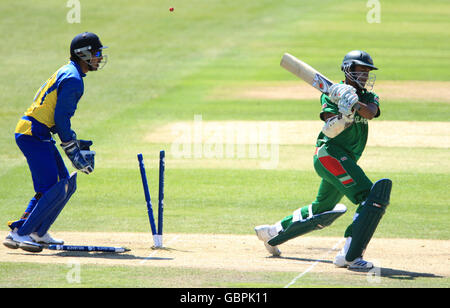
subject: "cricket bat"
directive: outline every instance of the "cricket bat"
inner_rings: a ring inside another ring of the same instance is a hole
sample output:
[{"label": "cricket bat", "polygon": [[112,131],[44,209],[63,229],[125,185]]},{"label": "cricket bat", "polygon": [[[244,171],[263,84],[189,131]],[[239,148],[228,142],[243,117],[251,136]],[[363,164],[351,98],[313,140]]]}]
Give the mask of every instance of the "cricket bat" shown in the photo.
[{"label": "cricket bat", "polygon": [[302,79],[306,82],[311,85],[318,90],[323,93],[328,94],[330,88],[334,83],[327,78],[316,70],[306,63],[298,59],[294,56],[286,52],[282,57],[280,65],[287,70],[298,77]]}]

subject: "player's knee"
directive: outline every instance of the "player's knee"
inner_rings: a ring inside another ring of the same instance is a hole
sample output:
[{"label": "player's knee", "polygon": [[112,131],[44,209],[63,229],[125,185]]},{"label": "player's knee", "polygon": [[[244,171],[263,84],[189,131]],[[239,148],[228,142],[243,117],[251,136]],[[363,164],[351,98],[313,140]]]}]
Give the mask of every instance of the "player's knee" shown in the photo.
[{"label": "player's knee", "polygon": [[370,187],[369,187],[350,196],[346,196],[355,204],[359,204],[366,200],[370,192]]},{"label": "player's knee", "polygon": [[392,181],[389,179],[385,178],[379,180],[372,186],[370,191],[365,202],[368,205],[373,205],[379,207],[385,207],[389,205],[390,201],[390,197],[392,186]]},{"label": "player's knee", "polygon": [[317,214],[329,211],[332,211],[338,202],[326,200],[322,201],[316,201],[312,202],[311,207],[311,211],[313,214]]}]

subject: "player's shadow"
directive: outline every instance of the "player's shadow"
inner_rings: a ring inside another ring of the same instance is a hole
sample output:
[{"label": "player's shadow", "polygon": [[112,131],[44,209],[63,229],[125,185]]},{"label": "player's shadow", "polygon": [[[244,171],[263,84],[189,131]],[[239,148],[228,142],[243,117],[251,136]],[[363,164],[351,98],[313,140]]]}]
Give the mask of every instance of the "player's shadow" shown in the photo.
[{"label": "player's shadow", "polygon": [[[350,271],[364,273],[372,272],[376,275],[380,275],[380,277],[385,278],[403,280],[413,280],[417,278],[443,278],[445,277],[431,273],[415,272],[403,270],[382,267],[380,268],[376,268],[369,270],[353,270],[349,269]],[[329,264],[333,264],[333,261],[329,260],[317,259],[313,259],[293,257],[286,257],[281,256],[277,257],[268,257],[271,258],[277,258],[281,259],[299,261],[311,263],[311,264],[316,262],[321,263]]]},{"label": "player's shadow", "polygon": [[[382,267],[380,268],[375,268],[371,270],[375,275],[379,274],[381,278],[385,278],[401,280],[413,280],[417,278],[444,278],[444,276],[442,276],[431,273],[414,272],[410,271],[387,268]],[[356,271],[358,270],[353,270]]]},{"label": "player's shadow", "polygon": [[304,258],[294,257],[276,256],[270,256],[267,258],[275,258],[287,260],[301,261],[304,262],[311,263],[311,264],[316,262],[321,263],[327,263],[332,264],[333,262],[329,260],[314,259]]}]

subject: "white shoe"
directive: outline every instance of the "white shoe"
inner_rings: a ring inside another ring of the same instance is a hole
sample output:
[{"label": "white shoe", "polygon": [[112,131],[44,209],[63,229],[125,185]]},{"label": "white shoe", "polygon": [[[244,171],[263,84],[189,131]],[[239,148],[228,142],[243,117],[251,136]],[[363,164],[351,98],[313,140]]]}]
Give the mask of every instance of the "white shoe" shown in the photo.
[{"label": "white shoe", "polygon": [[43,248],[42,247],[42,246],[34,242],[32,238],[28,235],[26,235],[20,236],[17,232],[17,228],[14,229],[14,230],[10,232],[3,242],[4,246],[5,246],[11,249],[15,249],[19,248],[32,252],[41,252]]},{"label": "white shoe", "polygon": [[35,242],[40,244],[49,245],[62,245],[64,244],[64,240],[52,238],[48,232],[41,237],[36,233],[34,232],[35,233],[31,233],[30,236],[33,240]]},{"label": "white shoe", "polygon": [[350,262],[346,261],[345,257],[347,253],[351,243],[352,239],[352,237],[348,237],[343,247],[336,256],[334,261],[332,262],[338,267],[347,267],[350,269],[357,269],[362,270],[369,269],[373,268],[373,264],[374,263],[363,260],[362,257],[356,259]]},{"label": "white shoe", "polygon": [[272,246],[267,242],[278,234],[275,227],[274,226],[266,225],[260,225],[262,226],[258,226],[254,229],[258,238],[263,241],[266,248],[268,252],[272,254],[274,256],[279,256],[281,255],[281,251],[279,250],[277,246]]},{"label": "white shoe", "polygon": [[346,261],[345,258],[345,252],[343,247],[338,254],[336,256],[333,262],[333,264],[337,267],[347,267]]},{"label": "white shoe", "polygon": [[333,263],[338,267],[345,268],[343,267],[348,267],[348,269],[354,269],[361,270],[372,269],[374,266],[372,262],[366,261],[361,258],[357,258],[354,260],[350,262],[345,260],[345,256],[341,254],[337,255]]},{"label": "white shoe", "polygon": [[374,267],[373,263],[371,262],[366,261],[361,258],[357,258],[351,262],[346,262],[348,267],[348,269],[364,270],[371,269]]}]

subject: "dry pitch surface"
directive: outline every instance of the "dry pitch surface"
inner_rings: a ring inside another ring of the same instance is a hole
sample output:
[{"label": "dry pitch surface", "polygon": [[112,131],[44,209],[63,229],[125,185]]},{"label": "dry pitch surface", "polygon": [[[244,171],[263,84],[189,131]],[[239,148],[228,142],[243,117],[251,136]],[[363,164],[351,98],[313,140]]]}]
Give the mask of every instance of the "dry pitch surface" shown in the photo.
[{"label": "dry pitch surface", "polygon": [[[68,244],[79,245],[125,246],[131,249],[130,252],[119,254],[88,252],[65,252],[48,250],[35,254],[19,250],[12,250],[5,247],[0,247],[0,262],[23,262],[61,264],[76,261],[82,264],[166,267],[252,271],[294,272],[292,281],[285,284],[293,283],[300,280],[303,275],[310,273],[328,273],[338,275],[356,275],[355,272],[335,267],[332,262],[336,253],[343,245],[342,238],[326,237],[299,237],[281,246],[282,253],[281,257],[271,257],[266,251],[262,243],[253,235],[191,234],[168,234],[164,236],[164,249],[152,249],[151,235],[147,233],[98,233],[54,232],[56,237],[65,239]],[[386,239],[374,238],[367,249],[366,258],[373,261],[377,267],[380,267],[382,276],[429,277],[450,277],[450,262],[448,256],[450,249],[450,241],[440,240],[405,239]],[[362,275],[367,273],[356,273]]]}]

